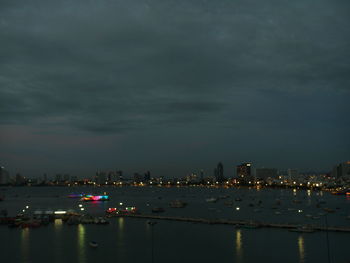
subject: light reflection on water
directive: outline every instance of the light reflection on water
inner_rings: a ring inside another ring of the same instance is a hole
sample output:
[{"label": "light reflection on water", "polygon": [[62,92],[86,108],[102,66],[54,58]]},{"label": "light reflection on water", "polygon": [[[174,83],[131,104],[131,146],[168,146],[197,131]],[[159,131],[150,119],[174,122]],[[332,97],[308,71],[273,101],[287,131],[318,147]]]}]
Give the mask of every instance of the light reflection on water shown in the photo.
[{"label": "light reflection on water", "polygon": [[123,217],[119,217],[118,220],[118,226],[119,230],[122,230],[124,227],[124,218]]},{"label": "light reflection on water", "polygon": [[55,239],[55,258],[54,256],[55,262],[60,262],[61,260],[61,245],[62,247],[61,240],[63,239],[61,239],[63,223],[62,219],[55,219],[54,221]]},{"label": "light reflection on water", "polygon": [[237,229],[236,232],[236,262],[244,262],[242,261],[243,257],[242,238],[242,231],[239,229]]},{"label": "light reflection on water", "polygon": [[86,258],[85,245],[86,244],[85,237],[85,226],[79,223],[77,231],[78,236],[77,241],[78,239],[78,247],[77,245],[78,251],[78,262],[82,263],[86,262]]},{"label": "light reflection on water", "polygon": [[305,261],[305,254],[304,239],[303,235],[299,235],[298,239],[298,243],[299,257],[299,261],[300,263],[304,263]]},{"label": "light reflection on water", "polygon": [[21,230],[21,254],[22,262],[29,262],[29,229],[27,228],[25,228]]}]

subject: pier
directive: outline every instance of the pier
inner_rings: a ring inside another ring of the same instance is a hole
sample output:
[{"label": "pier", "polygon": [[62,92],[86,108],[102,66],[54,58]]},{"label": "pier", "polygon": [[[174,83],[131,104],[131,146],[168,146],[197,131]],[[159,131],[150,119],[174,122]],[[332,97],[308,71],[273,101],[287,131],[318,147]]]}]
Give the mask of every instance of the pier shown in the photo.
[{"label": "pier", "polygon": [[[219,219],[214,219],[196,218],[184,217],[162,216],[154,215],[132,214],[120,214],[118,215],[113,215],[113,217],[124,217],[144,219],[159,220],[177,221],[184,222],[218,225],[220,224],[238,226],[249,226],[259,228],[272,228],[287,229],[291,230],[294,229],[298,229],[302,224],[294,224],[284,223],[286,224],[278,223],[271,223],[257,222],[249,220],[241,220]],[[317,225],[307,225],[312,229],[316,231],[323,231],[342,232],[346,232],[350,233],[350,227],[344,227],[328,226],[328,227]]]}]

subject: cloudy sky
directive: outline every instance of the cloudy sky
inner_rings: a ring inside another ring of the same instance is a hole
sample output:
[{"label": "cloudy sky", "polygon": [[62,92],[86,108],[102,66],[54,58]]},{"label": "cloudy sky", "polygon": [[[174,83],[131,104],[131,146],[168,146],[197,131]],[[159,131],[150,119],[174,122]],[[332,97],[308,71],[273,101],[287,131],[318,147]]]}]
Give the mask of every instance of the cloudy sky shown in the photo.
[{"label": "cloudy sky", "polygon": [[81,176],[93,175],[96,170],[122,169],[128,174],[150,170],[153,175],[180,176],[203,168],[210,176],[218,160],[223,162],[226,176],[234,175],[234,166],[243,161],[252,161],[256,167],[297,168],[302,171],[328,171],[336,163],[350,159],[350,0],[219,0],[74,0],[0,0],[0,161],[12,174],[19,172],[28,176],[39,176],[43,174],[68,173]]}]

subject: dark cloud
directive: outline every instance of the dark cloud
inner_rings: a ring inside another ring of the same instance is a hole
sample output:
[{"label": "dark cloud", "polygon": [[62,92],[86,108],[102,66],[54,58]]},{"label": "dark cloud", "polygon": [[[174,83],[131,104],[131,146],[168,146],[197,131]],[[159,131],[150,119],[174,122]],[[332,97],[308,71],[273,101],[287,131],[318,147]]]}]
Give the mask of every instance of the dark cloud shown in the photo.
[{"label": "dark cloud", "polygon": [[[325,140],[345,140],[344,134],[350,131],[348,102],[350,81],[350,15],[350,2],[344,0],[298,1],[276,0],[260,1],[254,0],[218,1],[198,0],[186,1],[156,0],[116,1],[106,0],[62,1],[22,0],[16,1],[2,0],[0,7],[0,126],[19,125],[25,127],[35,127],[42,133],[55,134],[59,129],[63,135],[85,133],[94,135],[133,134],[136,130],[150,133],[161,130],[171,138],[174,130],[182,127],[189,137],[204,133],[212,140],[219,140],[218,136],[229,139],[228,130],[243,142],[252,129],[265,134],[266,145],[275,143],[276,135],[268,135],[278,130],[281,137],[290,133],[300,135],[307,148],[307,136],[317,132]],[[215,129],[216,137],[210,130]],[[3,131],[2,138],[8,135]]]}]

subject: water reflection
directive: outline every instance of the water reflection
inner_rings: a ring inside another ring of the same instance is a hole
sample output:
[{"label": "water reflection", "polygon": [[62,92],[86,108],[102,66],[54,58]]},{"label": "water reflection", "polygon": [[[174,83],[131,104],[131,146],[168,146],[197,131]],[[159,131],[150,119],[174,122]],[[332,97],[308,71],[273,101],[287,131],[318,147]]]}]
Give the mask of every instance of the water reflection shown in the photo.
[{"label": "water reflection", "polygon": [[54,228],[55,226],[56,233],[60,231],[62,227],[63,222],[62,219],[55,219],[54,224]]},{"label": "water reflection", "polygon": [[21,239],[21,257],[23,262],[28,262],[29,260],[29,230],[28,228],[24,228],[23,230],[22,228]]},{"label": "water reflection", "polygon": [[299,262],[302,263],[306,262],[305,261],[305,254],[304,241],[304,237],[301,235],[299,235],[298,240],[299,257],[300,258]]},{"label": "water reflection", "polygon": [[79,223],[77,232],[78,236],[78,262],[82,263],[85,262],[86,262],[85,245],[86,244],[85,237],[85,226]]},{"label": "water reflection", "polygon": [[239,228],[237,231],[236,229],[236,262],[243,262],[242,259],[243,254],[242,243],[242,232]]},{"label": "water reflection", "polygon": [[55,251],[54,262],[61,262],[62,256],[61,240],[63,239],[61,237],[62,233],[62,229],[63,223],[62,219],[55,219],[54,221],[55,241]]},{"label": "water reflection", "polygon": [[118,226],[119,230],[122,230],[124,227],[124,218],[123,217],[119,217],[118,220]]}]

